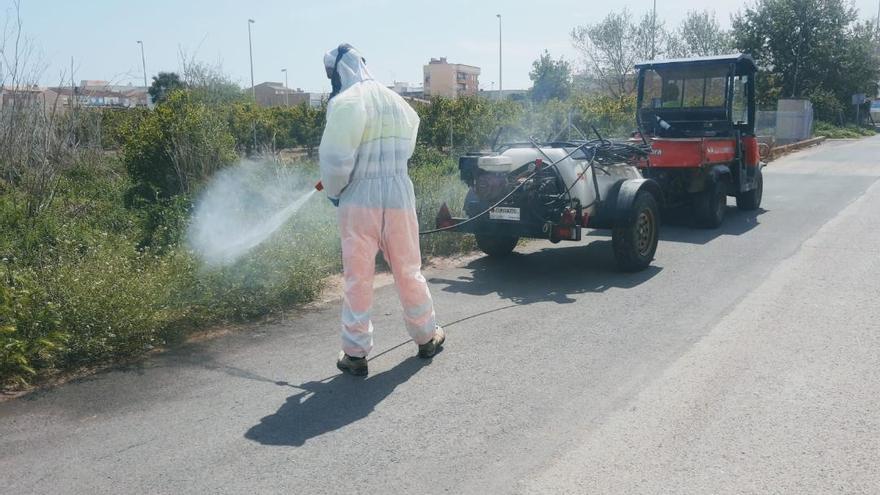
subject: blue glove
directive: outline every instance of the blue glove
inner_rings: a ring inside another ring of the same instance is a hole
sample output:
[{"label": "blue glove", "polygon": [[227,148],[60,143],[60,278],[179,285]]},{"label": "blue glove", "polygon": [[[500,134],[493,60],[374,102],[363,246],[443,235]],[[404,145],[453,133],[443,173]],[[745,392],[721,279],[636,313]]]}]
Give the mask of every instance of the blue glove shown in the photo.
[{"label": "blue glove", "polygon": [[339,198],[335,198],[331,197],[328,196],[328,200],[335,206],[333,207],[338,207],[339,205]]}]

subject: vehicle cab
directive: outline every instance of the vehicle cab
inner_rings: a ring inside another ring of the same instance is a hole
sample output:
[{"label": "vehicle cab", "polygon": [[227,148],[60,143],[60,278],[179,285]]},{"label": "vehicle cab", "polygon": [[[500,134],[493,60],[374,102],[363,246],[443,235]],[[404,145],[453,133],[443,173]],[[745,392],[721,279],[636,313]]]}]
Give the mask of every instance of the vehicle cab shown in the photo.
[{"label": "vehicle cab", "polygon": [[755,209],[759,207],[763,184],[757,140],[755,134],[755,79],[757,68],[753,59],[746,53],[722,56],[655,61],[638,64],[636,119],[640,134],[651,145],[651,154],[641,165],[643,174],[658,181],[663,188],[668,202],[692,204],[699,220],[707,227],[718,227],[723,219],[727,196],[735,196],[741,209]]}]

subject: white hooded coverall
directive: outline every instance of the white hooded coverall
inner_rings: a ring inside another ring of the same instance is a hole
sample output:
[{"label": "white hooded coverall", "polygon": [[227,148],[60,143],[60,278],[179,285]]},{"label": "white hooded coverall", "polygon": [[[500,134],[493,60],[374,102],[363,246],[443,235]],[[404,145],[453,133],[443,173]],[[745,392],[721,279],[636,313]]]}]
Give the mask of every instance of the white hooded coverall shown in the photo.
[{"label": "white hooded coverall", "polygon": [[340,91],[329,101],[325,128],[319,148],[321,179],[328,197],[339,200],[338,219],[342,250],[345,286],[342,314],[342,350],[351,357],[364,357],[371,351],[373,327],[370,317],[376,254],[380,249],[390,265],[403,309],[406,328],[417,345],[425,344],[433,338],[436,325],[433,304],[425,279],[421,273],[421,262],[413,186],[408,174],[407,164],[414,151],[419,122],[416,112],[398,95],[374,80],[368,71],[361,55],[354,48],[344,53],[336,64],[339,48],[325,54],[324,62],[329,74],[335,65],[341,81]]}]

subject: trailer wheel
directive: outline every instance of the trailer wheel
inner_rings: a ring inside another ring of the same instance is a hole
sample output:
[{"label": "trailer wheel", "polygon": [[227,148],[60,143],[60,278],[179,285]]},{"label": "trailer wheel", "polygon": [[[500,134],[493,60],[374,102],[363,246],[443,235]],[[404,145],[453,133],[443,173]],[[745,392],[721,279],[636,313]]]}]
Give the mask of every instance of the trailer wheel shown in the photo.
[{"label": "trailer wheel", "polygon": [[723,223],[727,204],[727,197],[723,182],[717,180],[710,183],[704,192],[698,193],[695,199],[695,213],[698,221],[701,226],[712,229],[717,228]]},{"label": "trailer wheel", "polygon": [[629,212],[627,212],[621,225],[615,225],[612,230],[612,244],[617,265],[620,270],[630,272],[640,271],[648,267],[653,259],[657,248],[659,236],[659,208],[656,200],[652,194],[643,190],[638,193]]},{"label": "trailer wheel", "polygon": [[475,236],[477,245],[487,256],[494,258],[502,258],[511,254],[518,242],[519,238],[514,236],[496,236],[476,234]]},{"label": "trailer wheel", "polygon": [[737,195],[736,198],[737,207],[741,210],[748,211],[756,210],[760,207],[763,193],[763,179],[761,170],[759,168],[756,174],[756,187],[749,191]]}]

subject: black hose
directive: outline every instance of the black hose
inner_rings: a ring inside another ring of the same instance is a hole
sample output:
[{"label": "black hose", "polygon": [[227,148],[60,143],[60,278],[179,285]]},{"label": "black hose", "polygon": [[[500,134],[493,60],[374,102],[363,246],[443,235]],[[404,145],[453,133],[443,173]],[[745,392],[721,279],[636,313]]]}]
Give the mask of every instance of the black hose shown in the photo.
[{"label": "black hose", "polygon": [[[591,206],[601,200],[595,172],[597,164],[602,165],[610,165],[626,161],[634,155],[648,156],[648,152],[645,146],[637,146],[626,143],[616,143],[602,137],[594,127],[593,129],[599,139],[595,140],[586,140],[560,160],[553,162],[536,143],[532,143],[549,162],[547,166],[554,167],[557,175],[561,180],[561,175],[557,167],[558,163],[568,158],[578,151],[587,148],[592,148],[592,154],[588,166],[563,193],[571,200],[570,191],[581,178],[588,168],[592,168],[593,183],[597,199],[587,207]],[[503,197],[487,209],[476,215],[453,225],[419,232],[419,235],[426,235],[455,229],[482,217],[505,201],[542,170],[538,169],[523,180]]]},{"label": "black hose", "polygon": [[485,215],[498,206],[506,200],[522,187],[531,179],[540,172],[540,169],[532,173],[494,204],[482,212],[463,221],[450,226],[432,229],[425,231],[420,231],[418,235],[424,235],[431,234],[454,229],[471,222]]},{"label": "black hose", "polygon": [[[542,170],[537,169],[522,181],[496,203],[477,215],[469,218],[463,221],[453,225],[419,232],[419,235],[426,235],[451,230],[460,226],[471,222],[485,215],[498,206],[526,184],[530,180]],[[559,171],[556,167],[558,163],[572,156],[576,151],[584,147],[589,143],[584,143],[564,156],[561,160],[554,162],[537,146],[538,151],[549,161],[549,166],[556,168],[555,172],[561,181],[561,175]],[[533,145],[536,143],[532,140]]]}]

